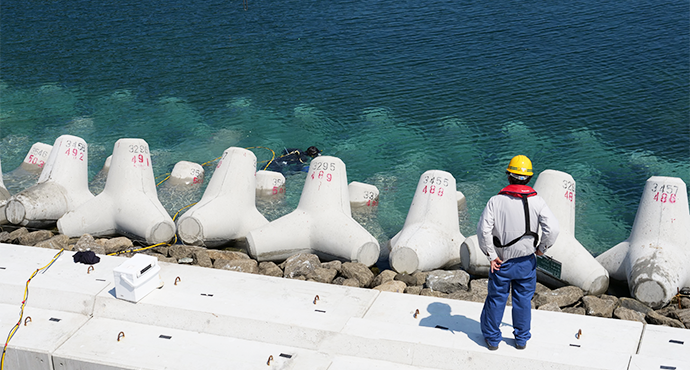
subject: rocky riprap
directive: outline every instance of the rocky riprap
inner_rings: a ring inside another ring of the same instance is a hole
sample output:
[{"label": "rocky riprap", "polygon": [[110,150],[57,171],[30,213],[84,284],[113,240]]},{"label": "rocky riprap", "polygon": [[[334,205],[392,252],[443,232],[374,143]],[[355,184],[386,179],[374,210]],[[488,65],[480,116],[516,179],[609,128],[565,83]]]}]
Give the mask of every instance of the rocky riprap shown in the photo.
[{"label": "rocky riprap", "polygon": [[[378,271],[376,267],[369,268],[362,263],[337,261],[321,262],[315,254],[297,254],[278,264],[271,262],[258,262],[241,251],[209,249],[203,247],[175,244],[148,248],[140,252],[157,257],[159,261],[184,264],[278,277],[363,288],[369,288],[385,291],[479,302],[483,302],[487,294],[487,278],[473,278],[463,270],[438,270],[408,274],[399,274],[391,270]],[[596,296],[586,295],[579,287],[567,286],[552,290],[539,282],[532,303],[534,309],[635,321],[650,324],[690,329],[690,299],[685,295],[679,295],[666,307],[655,310],[632,298],[604,294]],[[123,237],[96,239],[87,234],[79,238],[72,238],[46,230],[30,231],[23,227],[10,231],[0,231],[0,243],[9,243],[46,248],[74,251],[90,250],[98,254],[118,254],[131,257],[134,253],[128,251],[147,247],[136,247],[130,239]]]}]

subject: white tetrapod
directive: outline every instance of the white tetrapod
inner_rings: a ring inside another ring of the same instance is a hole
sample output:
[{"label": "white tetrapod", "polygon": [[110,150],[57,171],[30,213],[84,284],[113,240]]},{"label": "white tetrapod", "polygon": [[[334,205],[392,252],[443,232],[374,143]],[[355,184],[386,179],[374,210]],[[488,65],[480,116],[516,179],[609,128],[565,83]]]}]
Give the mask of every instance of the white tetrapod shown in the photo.
[{"label": "white tetrapod", "polygon": [[379,256],[379,244],[373,236],[352,218],[345,165],[339,158],[328,156],[321,156],[312,160],[297,208],[292,212],[260,228],[247,233],[248,252],[259,261],[272,260],[281,260],[300,252],[314,253],[325,259],[340,259],[363,263],[368,266],[374,265]]},{"label": "white tetrapod", "polygon": [[249,231],[268,224],[268,220],[257,210],[255,201],[256,197],[256,156],[249,150],[236,147],[232,147],[225,150],[200,201],[181,216],[177,221],[178,233],[184,243],[189,244],[213,246],[244,238]]},{"label": "white tetrapod", "polygon": [[375,209],[379,202],[379,191],[377,187],[373,185],[354,181],[351,181],[348,187],[351,209]]},{"label": "white tetrapod", "polygon": [[114,146],[111,165],[103,192],[77,209],[66,214],[58,221],[57,225],[60,232],[71,237],[79,236],[86,233],[97,236],[120,234],[144,240],[151,245],[170,241],[175,234],[175,224],[158,199],[148,144],[142,139],[127,138],[118,140]]},{"label": "white tetrapod", "polygon": [[534,189],[545,201],[558,220],[560,232],[554,244],[546,253],[547,257],[541,257],[540,261],[548,262],[544,269],[539,271],[546,271],[554,277],[570,285],[576,286],[584,290],[586,294],[597,295],[607,292],[609,281],[608,273],[582,245],[575,237],[574,233],[575,227],[575,217],[576,183],[572,176],[564,172],[552,170],[546,170],[540,173],[534,185]]},{"label": "white tetrapod", "polygon": [[256,196],[260,198],[265,198],[284,197],[286,188],[286,179],[282,173],[273,171],[260,170],[256,172]]},{"label": "white tetrapod", "polygon": [[460,247],[465,238],[459,231],[458,204],[457,199],[456,181],[450,173],[438,170],[430,170],[421,175],[403,228],[390,241],[391,250],[390,257],[391,268],[400,273],[412,273],[418,270],[426,271],[460,263]]},{"label": "white tetrapod", "polygon": [[[4,204],[4,200],[5,201],[10,198],[11,195],[4,185],[2,171],[2,165],[0,160],[0,204]],[[5,216],[4,215],[4,211],[3,214],[0,218]]]},{"label": "white tetrapod", "polygon": [[0,163],[0,225],[8,223],[5,215],[5,207],[7,202],[11,195],[5,187],[2,177],[2,171],[1,160]]},{"label": "white tetrapod", "polygon": [[487,277],[489,274],[490,263],[486,255],[480,249],[477,235],[476,234],[467,237],[461,245],[460,249],[461,263],[462,269],[472,275]]},{"label": "white tetrapod", "polygon": [[677,289],[690,284],[690,269],[687,264],[690,259],[690,215],[686,185],[681,179],[672,177],[652,176],[646,182],[630,235],[627,239],[595,258],[608,270],[611,279],[627,281],[631,294],[637,299],[653,308],[665,306],[677,294]]},{"label": "white tetrapod", "polygon": [[51,145],[38,142],[33,144],[31,148],[27,154],[24,160],[20,165],[19,169],[28,172],[36,174],[40,174],[48,160],[53,147]]},{"label": "white tetrapod", "polygon": [[457,191],[457,205],[459,213],[461,211],[466,212],[467,210],[467,203],[465,195],[460,191]]},{"label": "white tetrapod", "polygon": [[41,225],[55,222],[66,213],[77,208],[94,197],[88,188],[88,160],[87,145],[85,141],[79,137],[68,135],[62,135],[56,139],[52,150],[38,180],[37,184],[11,197],[5,208],[5,216],[10,223],[21,225]]},{"label": "white tetrapod", "polygon": [[159,182],[157,190],[159,199],[168,213],[174,215],[173,220],[183,211],[195,204],[201,195],[205,172],[202,165],[187,161],[181,161],[176,163],[170,174],[163,180]]},{"label": "white tetrapod", "polygon": [[191,185],[195,185],[203,183],[204,177],[204,172],[203,167],[199,164],[187,161],[181,161],[176,163],[169,177],[163,185],[170,186],[176,186],[181,185],[186,186]]},{"label": "white tetrapod", "polygon": [[34,143],[21,163],[20,166],[4,174],[4,181],[9,191],[13,193],[17,193],[30,187],[35,185],[40,175],[52,149],[52,145],[41,143]]}]

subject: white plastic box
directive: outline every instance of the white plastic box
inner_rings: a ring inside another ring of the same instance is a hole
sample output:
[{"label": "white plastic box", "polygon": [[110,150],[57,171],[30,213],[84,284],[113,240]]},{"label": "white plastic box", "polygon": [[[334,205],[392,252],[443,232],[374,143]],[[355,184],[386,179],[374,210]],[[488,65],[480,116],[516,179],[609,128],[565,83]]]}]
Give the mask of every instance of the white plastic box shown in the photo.
[{"label": "white plastic box", "polygon": [[163,282],[160,276],[160,269],[157,258],[142,254],[137,254],[119,266],[113,269],[116,298],[133,302],[137,302],[152,291],[152,290],[162,286]]}]

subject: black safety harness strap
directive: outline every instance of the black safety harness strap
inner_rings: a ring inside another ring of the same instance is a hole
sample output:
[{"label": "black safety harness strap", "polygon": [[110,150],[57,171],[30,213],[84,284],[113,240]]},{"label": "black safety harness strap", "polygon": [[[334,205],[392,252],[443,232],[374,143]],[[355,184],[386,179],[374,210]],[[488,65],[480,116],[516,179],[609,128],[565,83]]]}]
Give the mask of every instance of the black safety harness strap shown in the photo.
[{"label": "black safety harness strap", "polygon": [[505,248],[511,246],[517,242],[521,239],[526,236],[534,236],[534,247],[536,248],[538,243],[539,235],[535,232],[531,231],[530,226],[530,216],[528,200],[529,197],[536,195],[536,190],[528,193],[519,193],[511,191],[504,189],[498,194],[503,194],[521,198],[523,205],[525,217],[525,233],[519,237],[515,239],[504,245],[502,245],[498,237],[493,235],[493,243],[496,248]]}]

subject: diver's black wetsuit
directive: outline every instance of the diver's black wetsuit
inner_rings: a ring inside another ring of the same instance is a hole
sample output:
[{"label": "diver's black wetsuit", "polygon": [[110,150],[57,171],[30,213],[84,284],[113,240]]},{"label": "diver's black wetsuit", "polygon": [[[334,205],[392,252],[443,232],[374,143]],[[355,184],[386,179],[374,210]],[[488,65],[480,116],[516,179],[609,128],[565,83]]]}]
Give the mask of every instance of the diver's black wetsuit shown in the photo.
[{"label": "diver's black wetsuit", "polygon": [[309,161],[313,158],[319,155],[320,151],[315,147],[312,146],[305,151],[300,150],[296,148],[288,148],[284,149],[280,157],[274,159],[267,168],[267,170],[283,173],[285,175],[301,172],[308,172],[309,168]]}]

